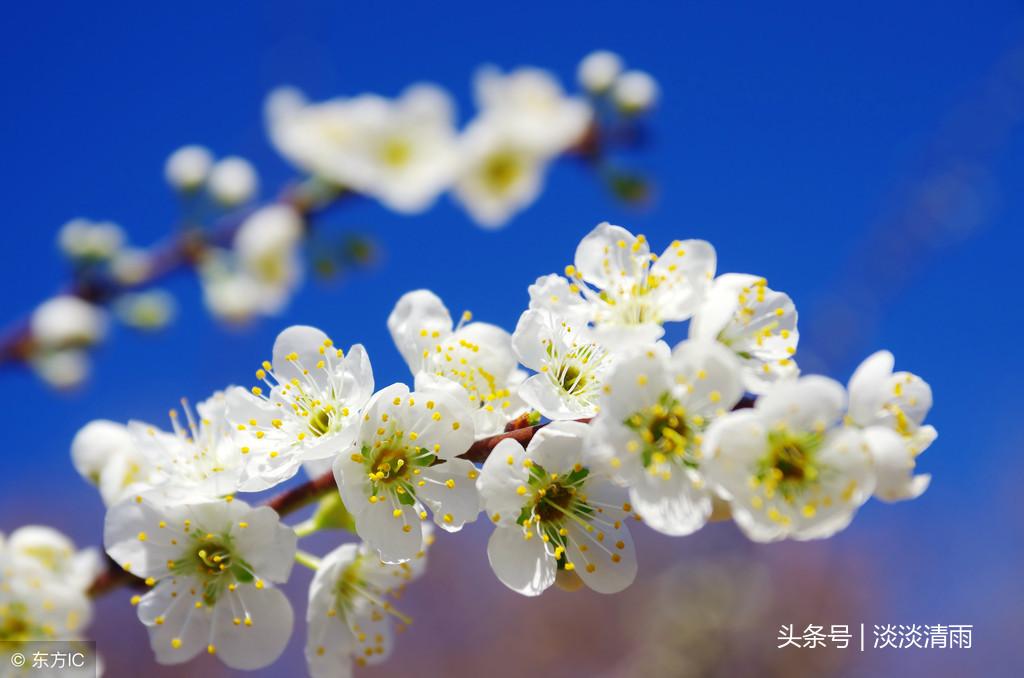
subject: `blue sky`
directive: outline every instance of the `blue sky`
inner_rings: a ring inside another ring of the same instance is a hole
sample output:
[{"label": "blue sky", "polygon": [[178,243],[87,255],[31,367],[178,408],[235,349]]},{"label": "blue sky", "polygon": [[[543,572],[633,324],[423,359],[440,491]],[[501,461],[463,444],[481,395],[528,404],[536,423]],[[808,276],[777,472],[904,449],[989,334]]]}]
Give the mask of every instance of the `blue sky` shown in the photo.
[{"label": "blue sky", "polygon": [[583,168],[569,162],[556,167],[539,202],[498,233],[479,231],[446,199],[425,215],[402,219],[370,203],[337,210],[322,223],[328,231],[363,230],[383,247],[380,264],[339,284],[308,283],[285,315],[240,332],[222,329],[200,309],[196,281],[184,277],[170,283],[183,309],[177,325],[155,337],[120,330],[97,354],[94,382],[77,394],[57,396],[20,371],[0,371],[7,465],[0,479],[0,531],[42,517],[86,542],[99,540],[102,507],[72,471],[66,450],[76,429],[94,417],[162,421],[180,395],[197,399],[229,383],[247,383],[280,328],[295,322],[320,325],[341,344],[364,343],[381,385],[408,377],[383,323],[395,300],[409,288],[432,287],[457,312],[464,309],[511,329],[527,301],[526,287],[536,277],[569,264],[577,240],[603,219],[646,233],[656,248],[675,238],[703,237],[719,250],[719,270],[759,273],[794,298],[801,313],[802,353],[828,357],[821,367],[844,382],[860,358],[883,346],[895,351],[898,367],[922,374],[936,391],[932,419],[941,436],[920,462],[935,480],[922,500],[904,505],[869,504],[834,548],[869,555],[889,592],[883,610],[897,623],[973,623],[992,632],[1006,613],[1006,593],[1020,596],[1022,510],[1016,498],[1023,433],[1018,377],[1024,370],[1017,276],[1024,206],[1024,136],[1020,128],[1024,67],[1007,56],[1024,47],[1024,12],[1017,2],[778,4],[743,7],[730,3],[519,3],[500,7],[464,2],[411,6],[370,3],[181,2],[159,7],[129,3],[12,6],[0,31],[0,55],[7,94],[1,111],[5,245],[0,252],[1,322],[15,318],[58,289],[66,272],[53,243],[58,226],[75,215],[118,221],[136,244],[148,245],[167,232],[178,210],[161,178],[165,155],[183,143],[204,143],[220,154],[240,154],[254,160],[268,194],[293,175],[269,146],[261,122],[261,100],[274,85],[295,84],[315,98],[372,91],[392,95],[414,80],[434,80],[453,91],[464,121],[471,113],[470,76],[479,63],[544,65],[571,82],[577,60],[594,47],[611,48],[658,78],[663,91],[650,148],[625,159],[657,178],[657,199],[642,212],[617,204]]}]

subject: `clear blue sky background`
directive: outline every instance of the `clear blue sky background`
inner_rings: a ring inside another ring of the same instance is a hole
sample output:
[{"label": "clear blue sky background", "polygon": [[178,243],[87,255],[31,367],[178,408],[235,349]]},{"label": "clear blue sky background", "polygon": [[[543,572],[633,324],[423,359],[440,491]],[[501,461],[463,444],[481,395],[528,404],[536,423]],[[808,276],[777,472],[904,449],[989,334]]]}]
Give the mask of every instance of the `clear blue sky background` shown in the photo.
[{"label": "clear blue sky background", "polygon": [[[225,331],[201,310],[195,281],[184,277],[171,284],[183,307],[178,324],[156,337],[121,330],[97,354],[94,381],[79,393],[59,397],[21,371],[0,372],[0,405],[5,415],[0,531],[37,519],[51,522],[85,543],[99,541],[102,506],[69,466],[68,445],[75,431],[93,417],[162,421],[181,395],[197,399],[229,383],[248,383],[279,329],[295,321],[320,325],[342,344],[365,343],[381,385],[408,377],[386,331],[385,318],[401,292],[430,286],[457,312],[464,308],[511,329],[527,301],[526,286],[537,276],[569,264],[576,241],[601,219],[646,233],[657,248],[674,238],[705,237],[718,248],[720,270],[759,273],[796,300],[805,334],[800,353],[829,354],[834,332],[851,333],[850,345],[826,365],[843,382],[859,359],[881,346],[894,350],[898,366],[922,374],[936,390],[932,422],[941,436],[920,462],[935,477],[928,494],[913,504],[867,506],[835,547],[872,560],[873,574],[851,584],[884,599],[873,623],[974,623],[978,628],[970,661],[999,675],[1021,659],[1006,627],[1021,629],[1021,398],[1020,225],[1024,220],[1024,132],[1004,121],[1020,114],[1024,65],[1006,66],[1007,55],[1024,45],[1024,12],[1017,2],[762,3],[749,7],[719,2],[561,4],[524,2],[486,8],[471,1],[413,6],[360,3],[177,2],[160,8],[129,3],[20,3],[7,9],[0,33],[5,105],[0,110],[4,216],[0,254],[0,321],[12,320],[58,289],[66,272],[53,243],[58,226],[75,215],[118,221],[137,244],[150,245],[175,223],[177,204],[162,182],[162,161],[177,145],[196,142],[255,161],[268,194],[293,175],[268,145],[261,119],[262,98],[275,85],[295,83],[315,98],[371,91],[392,95],[414,80],[433,80],[451,89],[465,119],[471,114],[470,75],[479,63],[545,65],[570,82],[579,57],[595,47],[611,48],[657,77],[663,89],[651,148],[628,159],[657,178],[659,195],[649,210],[632,211],[616,203],[580,166],[557,166],[539,203],[497,234],[478,230],[448,200],[416,219],[399,218],[369,203],[334,212],[323,228],[362,229],[376,236],[385,253],[378,266],[339,285],[308,283],[284,316],[240,332]],[[872,305],[857,305],[852,324],[820,325],[866,285],[884,291]],[[891,244],[905,240],[908,229],[922,243],[895,257]],[[896,672],[910,660],[895,654],[885,660],[883,673]],[[973,194],[966,201],[955,178],[967,176]],[[944,215],[937,221],[902,218],[930,211]]]}]

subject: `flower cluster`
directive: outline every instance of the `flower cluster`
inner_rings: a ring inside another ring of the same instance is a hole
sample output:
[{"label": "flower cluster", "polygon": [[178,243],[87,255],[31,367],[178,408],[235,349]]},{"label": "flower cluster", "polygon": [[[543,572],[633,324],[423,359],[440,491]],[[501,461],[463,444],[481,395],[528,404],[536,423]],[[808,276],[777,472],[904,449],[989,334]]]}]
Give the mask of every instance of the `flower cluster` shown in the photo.
[{"label": "flower cluster", "polygon": [[539,197],[549,168],[559,157],[575,156],[624,201],[642,200],[646,195],[646,180],[618,168],[606,151],[637,145],[645,115],[657,100],[657,84],[649,74],[638,70],[624,71],[621,58],[602,50],[585,57],[578,66],[579,93],[569,92],[552,73],[532,66],[504,72],[492,66],[480,67],[473,80],[477,114],[460,129],[452,96],[438,85],[414,83],[393,99],[372,93],[312,103],[294,88],[282,87],[270,93],[265,104],[266,131],[275,149],[303,175],[269,203],[258,205],[260,178],[252,163],[239,156],[216,157],[207,147],[190,143],[167,157],[163,175],[180,202],[179,234],[151,250],[129,246],[124,230],[115,223],[73,219],[61,229],[57,244],[73,266],[71,292],[45,301],[33,312],[23,334],[13,334],[12,346],[0,346],[0,360],[24,360],[44,381],[57,388],[73,388],[87,379],[91,366],[88,349],[104,341],[109,323],[108,305],[119,322],[136,330],[153,331],[172,323],[178,306],[170,293],[152,285],[177,268],[193,267],[198,275],[204,305],[218,320],[235,325],[281,313],[296,292],[308,267],[324,274],[369,262],[373,245],[364,236],[350,235],[341,243],[309,238],[315,215],[350,195],[364,196],[397,213],[411,215],[428,210],[442,193],[449,193],[480,227],[500,228]]},{"label": "flower cluster", "polygon": [[[108,504],[104,539],[108,555],[151,588],[133,599],[159,662],[180,663],[205,650],[237,669],[266,667],[281,654],[293,629],[293,606],[275,585],[287,582],[294,561],[315,570],[307,608],[306,656],[312,675],[331,675],[385,659],[393,645],[391,620],[410,621],[391,602],[408,582],[420,576],[435,527],[452,534],[484,514],[493,524],[486,555],[497,578],[518,594],[538,596],[553,584],[615,594],[633,583],[639,564],[629,529],[641,523],[665,535],[684,536],[699,530],[717,511],[754,541],[825,538],[844,528],[872,494],[887,502],[918,497],[930,478],[914,473],[917,456],[937,438],[924,421],[932,402],[930,387],[914,374],[893,371],[894,357],[884,350],[863,361],[846,388],[829,377],[800,374],[795,357],[799,337],[794,302],[760,276],[718,272],[715,249],[703,240],[677,240],[655,255],[645,237],[603,222],[583,238],[564,274],[543,275],[529,287],[529,302],[512,333],[463,313],[457,323],[441,299],[424,289],[399,297],[386,324],[414,382],[377,388],[367,351],[359,344],[344,349],[318,328],[294,325],[280,333],[252,388],[228,387],[195,406],[171,411],[169,431],[139,422],[94,421],[81,430],[71,446],[74,464]],[[76,586],[78,601],[89,580],[70,547],[49,534],[18,532],[0,553],[12,573],[34,558]],[[271,506],[251,506],[237,495],[275,488],[304,469],[314,485],[331,489],[311,519],[289,527]],[[359,537],[321,558],[297,549],[298,538],[328,528],[347,528]],[[672,347],[662,340],[671,323],[689,322],[687,338]],[[27,583],[16,591],[26,616],[36,602]]]},{"label": "flower cluster", "polygon": [[5,651],[18,648],[19,644],[37,640],[77,640],[92,617],[92,606],[86,592],[102,568],[99,552],[94,549],[78,550],[66,536],[49,527],[25,525],[6,536],[0,533],[0,638]]}]

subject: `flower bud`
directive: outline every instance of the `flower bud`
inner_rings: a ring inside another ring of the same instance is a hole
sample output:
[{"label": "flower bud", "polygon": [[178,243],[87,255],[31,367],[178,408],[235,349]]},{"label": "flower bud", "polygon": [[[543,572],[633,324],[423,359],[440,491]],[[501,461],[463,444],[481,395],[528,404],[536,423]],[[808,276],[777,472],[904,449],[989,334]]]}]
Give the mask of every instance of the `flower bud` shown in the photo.
[{"label": "flower bud", "polygon": [[30,316],[30,328],[32,337],[39,346],[49,349],[92,345],[104,339],[107,328],[107,320],[105,312],[98,307],[78,297],[70,295],[60,295],[43,302]]},{"label": "flower bud", "polygon": [[232,207],[248,202],[255,196],[258,186],[258,177],[252,165],[246,160],[240,157],[232,156],[223,159],[215,164],[210,172],[207,184],[208,189],[215,200],[227,207]]},{"label": "flower bud", "polygon": [[577,79],[583,89],[594,94],[600,94],[611,88],[616,79],[622,71],[623,65],[621,58],[615,53],[605,50],[597,50],[589,54],[580,62],[577,72]]},{"label": "flower bud", "polygon": [[651,75],[642,71],[633,70],[620,75],[616,80],[613,86],[612,95],[617,105],[626,113],[642,113],[652,108],[658,98],[659,90],[657,83]]},{"label": "flower bud", "polygon": [[169,156],[165,164],[165,177],[169,185],[176,190],[186,192],[197,190],[207,178],[213,163],[213,157],[209,150],[199,145],[189,145],[180,148]]}]

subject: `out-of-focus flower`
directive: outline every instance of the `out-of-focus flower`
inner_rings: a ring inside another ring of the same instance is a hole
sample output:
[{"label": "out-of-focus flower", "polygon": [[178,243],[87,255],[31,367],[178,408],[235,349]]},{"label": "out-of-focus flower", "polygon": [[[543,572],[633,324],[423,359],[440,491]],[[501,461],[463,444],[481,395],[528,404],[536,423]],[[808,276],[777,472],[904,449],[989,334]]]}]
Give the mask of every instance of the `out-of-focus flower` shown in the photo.
[{"label": "out-of-focus flower", "polygon": [[110,270],[113,277],[119,282],[127,286],[132,286],[144,280],[150,269],[150,256],[144,249],[126,247],[120,250],[110,262]]},{"label": "out-of-focus flower", "polygon": [[[360,666],[380,663],[390,655],[394,640],[391,616],[408,624],[408,618],[393,608],[389,598],[398,596],[408,583],[422,575],[426,564],[426,551],[421,551],[410,561],[395,565],[381,562],[366,543],[342,545],[325,556],[320,563],[310,587],[307,615],[308,631],[305,653],[310,674],[315,678],[333,678],[350,675],[353,661]],[[428,535],[427,544],[433,538]]]},{"label": "out-of-focus flower", "polygon": [[739,361],[719,343],[708,340],[688,340],[677,345],[671,354],[663,343],[625,355],[614,366],[605,380],[599,415],[594,421],[587,441],[590,448],[608,461],[616,480],[628,487],[631,504],[647,525],[660,532],[676,536],[690,534],[704,525],[712,510],[711,494],[702,472],[706,456],[704,441],[708,425],[731,409],[743,395]]},{"label": "out-of-focus flower", "polygon": [[80,429],[72,440],[71,449],[72,463],[81,476],[93,484],[97,484],[105,468],[116,457],[130,453],[133,447],[133,440],[126,427],[113,421],[99,419],[90,422]]},{"label": "out-of-focus flower", "polygon": [[453,103],[446,91],[434,85],[418,84],[410,87],[394,100],[370,94],[315,104],[307,103],[302,95],[291,89],[278,90],[268,99],[267,115],[271,138],[280,152],[293,163],[309,172],[333,183],[376,198],[389,208],[406,214],[426,210],[451,183],[456,161],[456,138]]},{"label": "out-of-focus flower", "polygon": [[76,296],[70,295],[59,295],[44,302],[37,307],[30,317],[30,329],[33,340],[43,349],[56,349],[70,347],[91,346],[103,340],[107,330],[107,315],[102,309]]},{"label": "out-of-focus flower", "polygon": [[56,389],[73,389],[81,384],[88,378],[91,371],[91,362],[88,352],[82,349],[72,348],[45,352],[31,356],[30,365],[37,376],[50,386]]},{"label": "out-of-focus flower", "polygon": [[245,322],[256,316],[268,316],[277,314],[285,307],[302,278],[303,270],[299,247],[302,241],[303,227],[302,217],[292,208],[286,205],[272,205],[257,210],[245,220],[236,232],[231,250],[213,250],[208,252],[199,270],[206,306],[215,316],[231,322]]},{"label": "out-of-focus flower", "polygon": [[563,318],[592,326],[598,341],[612,349],[652,343],[663,335],[663,322],[687,320],[704,300],[716,267],[715,249],[704,240],[674,241],[661,256],[652,255],[644,235],[635,236],[626,229],[605,222],[599,225],[580,242],[575,254],[575,265],[565,267],[569,282],[557,275],[542,276],[530,289],[530,309],[546,309]]},{"label": "out-of-focus flower", "polygon": [[126,325],[140,330],[151,331],[162,329],[171,323],[177,311],[177,305],[173,296],[164,290],[150,290],[143,292],[125,294],[119,297],[114,306],[114,310],[119,320]]},{"label": "out-of-focus flower", "polygon": [[583,89],[593,94],[602,94],[610,89],[623,69],[623,62],[618,54],[605,50],[597,50],[589,54],[581,60],[577,72],[577,79]]},{"label": "out-of-focus flower", "polygon": [[230,156],[219,160],[212,168],[207,179],[207,188],[214,199],[226,207],[233,207],[248,202],[254,198],[258,190],[258,176],[252,165],[242,157]]},{"label": "out-of-focus flower", "polygon": [[307,326],[292,326],[281,332],[274,343],[271,362],[267,360],[256,373],[256,378],[268,388],[267,393],[259,385],[248,391],[238,387],[230,389],[227,396],[227,418],[236,429],[241,451],[248,460],[243,487],[250,492],[265,489],[293,476],[302,464],[308,464],[312,474],[326,473],[334,456],[347,451],[356,436],[362,410],[373,392],[374,380],[369,358],[361,345],[353,345],[347,353],[336,347],[323,331]]},{"label": "out-of-focus flower", "polygon": [[42,568],[54,581],[52,586],[63,586],[80,593],[86,591],[103,568],[99,552],[93,548],[77,551],[73,542],[59,531],[47,526],[30,525],[18,528],[8,536],[4,548],[9,562],[13,560]]},{"label": "out-of-focus flower", "polygon": [[404,384],[393,384],[374,395],[366,407],[356,440],[350,450],[335,458],[334,472],[343,502],[354,518],[359,536],[370,544],[384,562],[397,563],[412,560],[423,548],[425,533],[420,523],[428,518],[424,506],[431,508],[436,524],[446,531],[457,532],[466,523],[474,521],[480,510],[480,501],[475,482],[478,472],[472,462],[454,457],[465,452],[473,441],[473,425],[469,410],[454,398],[442,392],[410,392]]},{"label": "out-of-focus flower", "polygon": [[791,537],[800,540],[828,537],[845,528],[858,508],[873,494],[876,480],[871,457],[862,432],[850,427],[839,426],[846,398],[844,387],[832,380],[818,375],[775,383],[757,402],[753,409],[731,412],[713,423],[706,436],[704,469],[707,477],[718,492],[730,503],[733,519],[750,539],[765,542]]},{"label": "out-of-focus flower", "polygon": [[589,104],[581,98],[567,96],[555,77],[546,71],[535,68],[520,68],[505,74],[495,67],[483,67],[477,73],[474,84],[480,119],[488,119],[500,125],[511,138],[524,147],[544,158],[550,158],[565,151],[581,140],[590,124],[593,113]]},{"label": "out-of-focus flower", "polygon": [[58,236],[58,244],[62,252],[71,259],[82,260],[105,261],[114,257],[125,243],[125,235],[123,229],[115,223],[109,222],[92,222],[86,219],[75,219],[66,223],[60,230]]},{"label": "out-of-focus flower", "polygon": [[707,297],[696,313],[689,327],[689,336],[719,341],[735,353],[743,363],[745,387],[752,393],[761,394],[776,380],[796,378],[800,371],[792,357],[796,351],[799,338],[795,305],[787,294],[770,289],[765,278],[743,274],[724,274],[715,278]]},{"label": "out-of-focus flower", "polygon": [[473,413],[474,428],[478,436],[492,435],[502,431],[506,423],[523,413],[525,407],[515,391],[526,375],[518,369],[509,333],[490,323],[470,322],[471,315],[465,312],[455,328],[449,311],[440,298],[428,290],[416,290],[402,296],[387,319],[388,328],[395,343],[415,378],[417,389],[440,388],[450,391],[458,399],[465,400]]},{"label": "out-of-focus flower", "polygon": [[525,402],[544,416],[553,420],[591,417],[597,413],[597,402],[605,375],[612,362],[612,355],[593,338],[585,325],[574,326],[569,320],[560,318],[545,310],[528,310],[521,315],[512,337],[512,345],[521,363],[536,372],[521,384],[518,392]]},{"label": "out-of-focus flower", "polygon": [[518,212],[532,204],[540,194],[548,162],[546,157],[522,142],[518,136],[512,133],[502,120],[495,118],[481,118],[470,124],[460,139],[459,168],[452,193],[476,222],[485,228],[498,228],[504,225]]},{"label": "out-of-focus flower", "polygon": [[916,375],[908,372],[893,372],[895,360],[890,351],[878,351],[863,361],[850,379],[848,421],[854,425],[865,429],[865,436],[873,457],[878,478],[875,496],[885,501],[894,501],[917,498],[927,489],[931,478],[929,474],[914,475],[916,457],[931,445],[937,436],[935,427],[922,424],[932,405],[932,393],[929,384]]},{"label": "out-of-focus flower", "polygon": [[7,539],[0,533],[0,642],[15,643],[45,640],[75,640],[91,618],[91,604],[85,592],[99,566],[98,554],[88,551],[76,552],[72,543],[56,531],[41,526],[29,526],[17,530]]},{"label": "out-of-focus flower", "polygon": [[648,73],[636,70],[632,70],[621,74],[615,80],[612,91],[612,96],[615,102],[624,113],[635,114],[642,113],[653,107],[657,100],[659,94],[659,90],[656,80]]},{"label": "out-of-focus flower", "polygon": [[213,164],[213,157],[210,151],[204,147],[197,145],[188,145],[180,148],[171,154],[166,161],[164,171],[166,180],[172,188],[183,192],[194,191],[201,187],[205,182]]},{"label": "out-of-focus flower", "polygon": [[293,625],[293,612],[287,597],[268,582],[285,583],[291,570],[296,549],[295,531],[281,524],[277,514],[268,507],[253,508],[238,499],[216,500],[192,499],[174,503],[162,494],[148,493],[125,499],[107,511],[103,538],[107,552],[124,569],[146,580],[153,588],[137,600],[139,620],[146,625],[158,663],[175,664],[187,661],[205,649],[232,668],[250,670],[269,665],[280,655],[289,640]]},{"label": "out-of-focus flower", "polygon": [[560,569],[576,572],[591,589],[603,593],[616,593],[631,584],[637,572],[636,555],[626,522],[630,510],[624,491],[610,483],[601,463],[583,449],[587,426],[578,422],[563,421],[553,423],[538,431],[525,450],[516,440],[504,439],[496,446],[484,464],[478,483],[485,509],[496,527],[488,543],[488,558],[495,573],[506,586],[524,595],[537,596],[553,584]]}]

